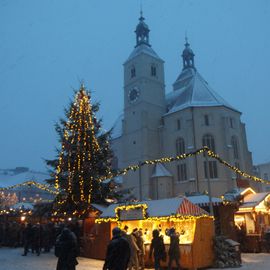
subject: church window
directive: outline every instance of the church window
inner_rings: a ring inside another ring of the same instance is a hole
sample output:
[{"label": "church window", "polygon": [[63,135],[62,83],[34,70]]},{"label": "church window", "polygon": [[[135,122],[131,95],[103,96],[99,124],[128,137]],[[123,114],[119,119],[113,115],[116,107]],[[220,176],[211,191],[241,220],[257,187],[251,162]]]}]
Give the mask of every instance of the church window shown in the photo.
[{"label": "church window", "polygon": [[155,78],[156,74],[156,66],[152,65],[151,68],[151,76],[154,76]]},{"label": "church window", "polygon": [[133,141],[133,144],[136,144],[136,141]]},{"label": "church window", "polygon": [[204,115],[204,124],[207,126],[209,126],[209,115],[205,114],[207,115]]},{"label": "church window", "polygon": [[177,130],[180,130],[181,128],[181,120],[179,119],[177,119]]},{"label": "church window", "polygon": [[178,181],[186,181],[187,179],[187,172],[186,163],[180,163],[182,164],[178,164],[177,167],[177,177]]},{"label": "church window", "polygon": [[218,178],[217,163],[217,161],[213,160],[215,161],[209,160],[211,161],[208,161],[208,171],[207,168],[207,163],[205,160],[204,163],[204,170],[205,178],[208,178],[208,172],[209,174],[209,178],[211,179]]},{"label": "church window", "polygon": [[231,140],[231,144],[233,149],[234,158],[237,159],[239,158],[238,141],[236,136],[232,136]]},{"label": "church window", "polygon": [[136,75],[136,70],[134,66],[131,68],[131,78],[134,78]]},{"label": "church window", "polygon": [[229,120],[229,122],[230,128],[234,128],[235,127],[235,123],[234,119],[230,117]]},{"label": "church window", "polygon": [[202,142],[202,146],[206,146],[210,149],[215,152],[215,143],[214,138],[211,134],[207,134],[203,136]]},{"label": "church window", "polygon": [[184,154],[185,152],[185,143],[183,138],[177,138],[176,143],[176,154],[179,155]]}]

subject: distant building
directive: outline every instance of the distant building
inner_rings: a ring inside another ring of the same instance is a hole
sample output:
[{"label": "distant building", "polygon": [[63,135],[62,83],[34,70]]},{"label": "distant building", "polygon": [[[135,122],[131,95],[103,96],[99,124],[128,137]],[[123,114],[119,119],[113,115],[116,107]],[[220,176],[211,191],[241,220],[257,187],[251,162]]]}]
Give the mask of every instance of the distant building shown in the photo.
[{"label": "distant building", "polygon": [[[50,175],[47,173],[32,171],[26,167],[18,167],[14,169],[0,169],[0,187],[4,188],[19,184],[28,181],[34,181],[42,184],[46,184],[45,180],[50,178]],[[16,193],[19,202],[32,202],[30,203],[37,202],[46,200],[52,200],[55,196],[44,190],[39,189],[34,186],[23,185],[25,186],[21,186],[3,191],[6,193]]]},{"label": "distant building", "polygon": [[259,165],[254,166],[255,174],[259,177],[265,180],[269,180],[269,184],[261,184],[261,190],[269,192],[270,190],[270,162],[266,162],[268,163],[257,164]]},{"label": "distant building", "polygon": [[[136,35],[136,45],[124,64],[124,112],[118,119],[114,126],[112,145],[116,157],[114,161],[115,167],[122,168],[147,160],[178,155],[196,150],[202,147],[207,146],[233,165],[248,173],[252,173],[252,157],[247,144],[245,124],[241,122],[241,112],[233,107],[214,91],[196,69],[194,54],[187,40],[182,55],[182,70],[173,85],[173,90],[165,94],[164,62],[153,49],[149,41],[149,29],[142,14],[135,31]],[[200,155],[180,161],[152,166],[143,166],[140,170],[126,174],[123,178],[123,187],[131,189],[136,197],[140,199],[157,199],[171,197],[187,193],[207,191],[207,164],[204,155]],[[208,168],[212,189],[214,196],[218,196],[235,187],[239,176],[214,159],[209,158]]]}]

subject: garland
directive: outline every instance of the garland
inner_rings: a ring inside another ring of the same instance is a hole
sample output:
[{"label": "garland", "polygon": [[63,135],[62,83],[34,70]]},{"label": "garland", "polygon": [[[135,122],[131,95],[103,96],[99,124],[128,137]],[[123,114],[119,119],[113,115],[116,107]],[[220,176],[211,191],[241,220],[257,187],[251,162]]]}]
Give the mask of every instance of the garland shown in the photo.
[{"label": "garland", "polygon": [[[236,173],[242,175],[242,176],[251,180],[265,184],[270,184],[270,181],[251,175],[243,171],[224,160],[217,154],[211,150],[207,146],[197,150],[193,152],[188,153],[172,157],[168,157],[152,160],[147,160],[136,165],[130,165],[124,169],[120,170],[115,173],[111,173],[104,177],[99,178],[99,181],[104,181],[104,180],[127,174],[130,171],[136,171],[141,167],[145,165],[152,165],[160,163],[162,164],[172,162],[177,160],[181,160],[197,155],[201,154],[205,152],[208,156],[215,159],[225,166],[232,170]],[[0,188],[0,191],[3,191],[27,185],[33,185],[40,189],[44,190],[50,193],[55,195],[59,194],[59,192],[51,189],[50,186],[46,185],[33,181],[26,181],[26,182],[3,188]]]}]

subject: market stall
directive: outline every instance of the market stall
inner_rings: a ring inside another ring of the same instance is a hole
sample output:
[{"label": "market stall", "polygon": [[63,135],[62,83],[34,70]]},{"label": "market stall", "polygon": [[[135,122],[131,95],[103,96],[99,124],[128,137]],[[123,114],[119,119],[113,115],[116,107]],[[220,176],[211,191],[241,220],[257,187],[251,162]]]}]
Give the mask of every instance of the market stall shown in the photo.
[{"label": "market stall", "polygon": [[100,216],[102,212],[108,208],[105,206],[96,204],[92,204],[91,209],[86,217],[83,222],[83,236],[81,240],[82,252],[81,251],[82,256],[95,259],[105,259],[107,245],[111,238],[111,230],[117,223],[108,223],[96,224],[95,221]]},{"label": "market stall", "polygon": [[[194,269],[211,266],[214,258],[212,243],[214,232],[214,225],[213,218],[205,211],[191,202],[185,197],[167,199],[145,201],[124,205],[112,205],[107,208],[95,222],[104,226],[107,222],[111,230],[117,223],[121,228],[128,227],[128,233],[131,233],[135,228],[143,230],[144,241],[146,253],[145,256],[145,264],[149,267],[153,267],[153,261],[149,261],[149,252],[153,229],[158,229],[163,236],[166,248],[168,251],[170,239],[165,233],[166,229],[173,227],[180,235],[180,250],[181,258],[180,263],[183,268]],[[167,266],[168,262],[163,262],[163,266]]]},{"label": "market stall", "polygon": [[270,203],[270,193],[268,192],[257,193],[250,188],[242,192],[243,199],[238,211],[236,212],[235,217],[235,223],[239,230],[239,234],[242,238],[242,247],[244,251],[249,252],[260,252],[262,248],[263,241],[265,232],[270,229],[270,213],[269,209]]}]

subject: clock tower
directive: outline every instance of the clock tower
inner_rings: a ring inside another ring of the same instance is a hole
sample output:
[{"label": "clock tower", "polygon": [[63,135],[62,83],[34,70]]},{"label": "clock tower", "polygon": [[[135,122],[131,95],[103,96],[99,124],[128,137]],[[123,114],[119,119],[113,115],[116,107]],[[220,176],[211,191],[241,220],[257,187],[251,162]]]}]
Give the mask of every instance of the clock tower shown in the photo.
[{"label": "clock tower", "polygon": [[[147,160],[159,158],[162,150],[160,143],[160,127],[162,122],[162,116],[165,112],[165,95],[164,72],[164,62],[156,53],[152,48],[149,42],[149,28],[142,13],[135,31],[136,37],[136,45],[132,52],[124,64],[124,116],[123,120],[122,161],[123,168]],[[151,176],[153,173],[153,167],[149,166],[143,166],[140,171],[132,172],[128,173],[124,178],[124,186],[132,190],[137,199],[146,199],[152,197],[150,192],[151,186]]]}]

